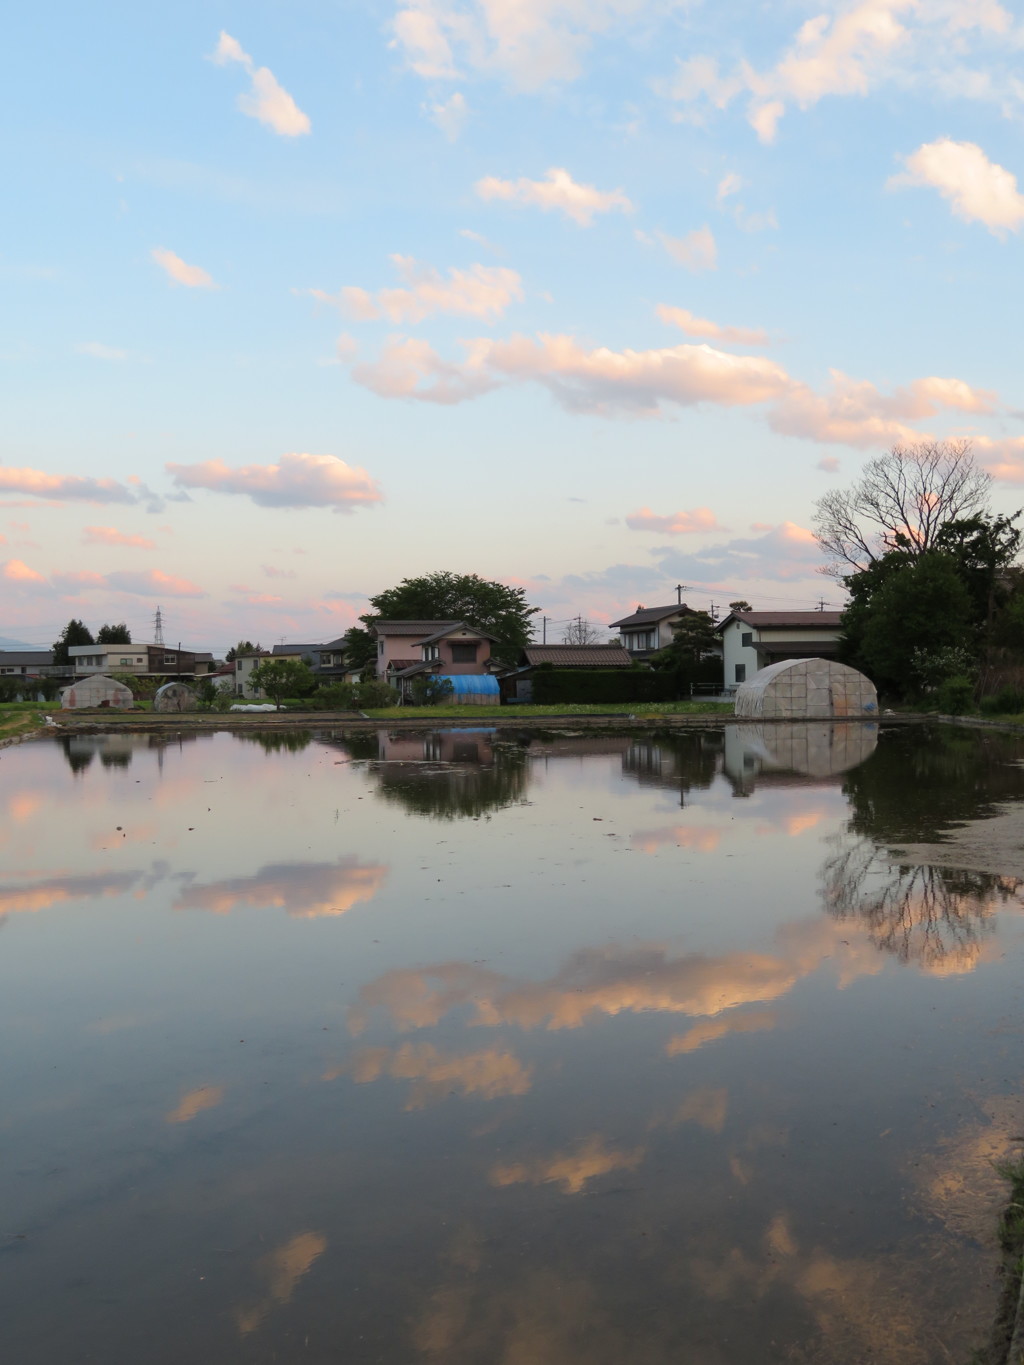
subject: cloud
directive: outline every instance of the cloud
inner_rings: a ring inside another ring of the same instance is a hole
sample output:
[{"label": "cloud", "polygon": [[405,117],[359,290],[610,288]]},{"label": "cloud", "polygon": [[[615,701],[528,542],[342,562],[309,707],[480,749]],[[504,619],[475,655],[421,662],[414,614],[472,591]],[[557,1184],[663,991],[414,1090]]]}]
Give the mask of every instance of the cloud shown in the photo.
[{"label": "cloud", "polygon": [[696,508],[691,511],[681,511],[666,515],[657,515],[645,507],[636,512],[628,514],[625,519],[626,525],[632,530],[654,532],[661,534],[680,535],[699,533],[724,529],[718,524],[713,512],[707,507]]},{"label": "cloud", "polygon": [[251,81],[250,92],[239,96],[236,103],[242,113],[259,121],[281,136],[294,137],[308,134],[311,130],[311,120],[296,104],[293,98],[279,83],[271,71],[265,67],[256,67],[252,59],[234,38],[222,30],[217,47],[210,58],[214,63],[222,66],[232,62],[240,63],[249,75]]},{"label": "cloud", "polygon": [[138,494],[116,480],[66,475],[53,475],[29,468],[12,468],[0,465],[0,491],[21,493],[48,500],[132,504],[139,500]]},{"label": "cloud", "polygon": [[404,287],[380,290],[376,295],[356,286],[345,286],[334,296],[317,289],[307,291],[319,301],[336,306],[349,316],[361,322],[385,318],[394,323],[417,323],[436,313],[474,317],[484,321],[496,320],[514,302],[523,299],[521,277],[512,269],[476,264],[465,270],[449,268],[446,278],[434,267],[421,263],[410,257],[394,254],[390,258],[400,278],[405,282]]},{"label": "cloud", "polygon": [[670,12],[672,0],[589,0],[582,5],[576,0],[521,0],[513,6],[483,0],[407,0],[398,8],[392,26],[394,46],[401,51],[411,69],[427,80],[456,79],[461,67],[501,78],[520,89],[536,89],[552,81],[571,81],[580,74],[581,60],[593,37],[653,13]]},{"label": "cloud", "polygon": [[447,101],[430,103],[424,107],[431,120],[444,134],[449,141],[454,143],[458,140],[469,113],[469,107],[463,95],[455,91]]},{"label": "cloud", "polygon": [[53,574],[50,582],[60,591],[74,594],[95,590],[109,590],[139,596],[158,598],[202,598],[207,595],[204,590],[185,578],[152,569],[144,571],[117,571],[106,574],[101,574],[84,571]]},{"label": "cloud", "polygon": [[973,440],[974,452],[985,469],[997,480],[1014,484],[1024,484],[1024,437],[1010,438],[991,438],[977,435]]},{"label": "cloud", "polygon": [[840,464],[838,457],[832,456],[827,456],[820,459],[817,463],[815,467],[824,472],[833,473],[839,472]]},{"label": "cloud", "polygon": [[280,568],[274,565],[262,564],[260,567],[265,576],[272,579],[292,579],[296,578],[296,571],[288,569]]},{"label": "cloud", "polygon": [[88,526],[84,528],[83,543],[110,546],[117,546],[129,548],[150,549],[156,549],[155,542],[141,535],[127,535],[112,527],[100,526]]},{"label": "cloud", "polygon": [[689,335],[703,340],[715,340],[742,345],[761,346],[769,344],[769,339],[765,330],[717,324],[710,320],[698,317],[684,308],[661,304],[655,310],[661,320],[680,329]]},{"label": "cloud", "polygon": [[396,1079],[414,1081],[405,1109],[412,1110],[443,1100],[456,1093],[485,1100],[526,1094],[532,1085],[532,1067],[526,1066],[510,1051],[493,1048],[462,1055],[447,1055],[440,1052],[431,1044],[406,1043],[393,1050],[386,1047],[367,1048],[358,1053],[347,1068],[331,1069],[324,1078],[331,1079],[349,1069],[355,1083],[373,1082],[383,1075]]},{"label": "cloud", "polygon": [[293,452],[281,456],[279,463],[268,465],[249,465],[233,470],[218,458],[193,465],[167,464],[166,469],[178,486],[185,488],[204,488],[214,492],[247,496],[258,505],[266,507],[330,507],[339,512],[351,512],[356,506],[383,502],[383,496],[377,484],[364,469],[351,466],[335,456]]},{"label": "cloud", "polygon": [[522,177],[515,181],[502,180],[492,176],[482,178],[475,185],[476,194],[485,201],[497,200],[522,205],[537,207],[546,212],[559,210],[582,227],[590,227],[595,215],[614,211],[633,212],[635,207],[621,190],[601,191],[594,186],[575,182],[565,168],[553,167],[546,172],[543,180],[537,181]]},{"label": "cloud", "polygon": [[33,913],[72,901],[122,896],[146,878],[142,872],[128,871],[120,873],[92,874],[73,876],[60,876],[23,883],[0,885],[0,916],[15,913]]},{"label": "cloud", "polygon": [[656,239],[676,263],[695,273],[717,270],[717,245],[710,227],[706,225],[679,239],[657,230],[652,236],[642,231],[636,232],[637,239],[649,245]]},{"label": "cloud", "polygon": [[716,203],[720,205],[729,197],[738,193],[744,183],[738,174],[730,172],[721,179],[716,189]]},{"label": "cloud", "polygon": [[610,1146],[599,1133],[585,1140],[575,1150],[525,1162],[496,1165],[491,1172],[491,1183],[499,1187],[523,1182],[535,1184],[550,1183],[560,1184],[564,1194],[577,1194],[583,1191],[589,1181],[617,1170],[634,1170],[644,1158],[644,1149],[621,1150]]},{"label": "cloud", "polygon": [[[763,143],[772,143],[777,136],[779,123],[792,103],[805,111],[827,96],[865,96],[882,81],[897,79],[908,84],[916,81],[932,90],[947,88],[958,97],[998,98],[991,81],[961,66],[967,31],[991,35],[1007,32],[1013,18],[998,3],[921,5],[918,0],[858,0],[838,13],[822,12],[803,23],[776,64],[761,72],[742,59],[731,73],[720,72],[717,60],[702,53],[677,62],[674,78],[660,87],[669,99],[692,107],[704,104],[721,111],[740,95],[748,96],[747,120]],[[1006,86],[1011,98],[1020,99],[1011,79]]]},{"label": "cloud", "polygon": [[653,551],[663,574],[698,583],[725,583],[757,580],[788,581],[812,577],[821,564],[821,553],[812,531],[788,520],[754,538],[737,538],[684,554],[673,548]]},{"label": "cloud", "polygon": [[173,1110],[166,1115],[166,1122],[174,1124],[189,1122],[202,1112],[222,1103],[225,1091],[223,1086],[212,1086],[206,1085],[187,1092]]},{"label": "cloud", "polygon": [[151,249],[151,257],[167,274],[173,282],[189,288],[201,288],[214,289],[218,288],[209,273],[198,266],[188,264],[173,252],[161,247]]},{"label": "cloud", "polygon": [[32,569],[20,560],[12,559],[5,562],[1,571],[3,578],[9,582],[20,584],[42,584],[46,581],[43,575]]},{"label": "cloud", "polygon": [[129,359],[129,353],[122,349],[112,347],[96,341],[75,344],[74,350],[78,353],[96,359],[118,361]]},{"label": "cloud", "polygon": [[981,222],[997,237],[1005,239],[1007,232],[1018,232],[1024,223],[1024,197],[1018,189],[1016,177],[1002,166],[990,161],[982,149],[975,144],[943,138],[925,145],[904,159],[907,170],[887,181],[887,187],[924,186],[935,188],[950,203],[953,214],[968,222]]},{"label": "cloud", "polygon": [[776,1011],[756,1010],[727,1015],[723,1018],[705,1020],[691,1027],[686,1033],[672,1037],[666,1045],[666,1052],[670,1057],[695,1051],[709,1043],[734,1034],[772,1030],[777,1026],[779,1017]]},{"label": "cloud", "polygon": [[454,405],[501,385],[534,381],[542,385],[569,411],[607,416],[652,416],[662,414],[668,405],[690,406],[706,403],[727,407],[766,405],[768,425],[782,434],[866,448],[919,439],[922,434],[906,423],[951,410],[980,414],[992,412],[996,396],[954,377],[927,376],[886,394],[869,381],[853,380],[839,371],[831,371],[831,386],[821,394],[788,374],[780,364],[768,358],[724,352],[704,343],[646,350],[585,349],[573,336],[541,333],[533,338],[518,334],[504,340],[480,337],[462,341],[467,357],[460,363],[445,361],[425,340],[393,338],[383,347],[378,359],[352,366],[353,379],[382,396]]}]

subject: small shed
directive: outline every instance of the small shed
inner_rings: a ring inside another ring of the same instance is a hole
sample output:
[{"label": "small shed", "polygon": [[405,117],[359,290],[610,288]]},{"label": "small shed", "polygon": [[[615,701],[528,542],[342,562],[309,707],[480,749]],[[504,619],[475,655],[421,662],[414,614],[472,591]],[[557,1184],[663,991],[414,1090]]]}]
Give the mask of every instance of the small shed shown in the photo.
[{"label": "small shed", "polygon": [[126,710],[134,707],[134,698],[130,688],[110,677],[100,674],[93,674],[76,681],[61,691],[61,709],[78,709],[105,708]]},{"label": "small shed", "polygon": [[161,686],[154,695],[153,708],[155,712],[172,712],[177,713],[196,709],[197,703],[197,695],[194,689],[179,681],[172,681]]},{"label": "small shed", "polygon": [[879,715],[875,687],[868,678],[853,668],[827,658],[786,659],[762,669],[736,690],[735,713],[738,717],[773,720],[846,719],[874,719]]}]

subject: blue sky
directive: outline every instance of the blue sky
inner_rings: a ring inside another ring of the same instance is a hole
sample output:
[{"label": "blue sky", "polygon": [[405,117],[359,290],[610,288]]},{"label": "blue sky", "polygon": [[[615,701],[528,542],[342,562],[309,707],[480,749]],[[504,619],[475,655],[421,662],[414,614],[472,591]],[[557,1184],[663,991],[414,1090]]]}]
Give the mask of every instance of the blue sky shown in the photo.
[{"label": "blue sky", "polygon": [[8,184],[0,247],[4,392],[0,462],[0,633],[46,643],[69,617],[127,620],[141,639],[159,602],[172,635],[221,650],[237,638],[331,639],[365,610],[365,596],[408,575],[446,567],[522,584],[547,615],[608,621],[637,604],[673,600],[677,581],[699,607],[740,595],[763,607],[839,602],[808,533],[814,500],[896,441],[965,434],[994,476],[993,505],[1015,509],[1024,472],[1018,331],[1024,193],[1022,13],[990,0],[872,0],[763,6],[612,0],[409,0],[400,4],[250,3],[48,8],[12,15],[4,152]]}]

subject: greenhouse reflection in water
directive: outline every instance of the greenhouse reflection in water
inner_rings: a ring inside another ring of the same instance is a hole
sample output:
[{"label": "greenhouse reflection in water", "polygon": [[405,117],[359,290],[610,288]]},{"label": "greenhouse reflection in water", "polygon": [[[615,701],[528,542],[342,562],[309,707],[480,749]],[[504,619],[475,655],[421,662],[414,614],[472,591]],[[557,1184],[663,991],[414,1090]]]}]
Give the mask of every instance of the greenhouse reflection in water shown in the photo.
[{"label": "greenhouse reflection in water", "polygon": [[914,864],[898,850],[1022,799],[1024,743],[991,733],[819,723],[569,734],[503,728],[70,736],[5,752],[0,763],[0,1017],[5,1049],[0,1310],[14,1358],[31,1365],[81,1358],[169,1364],[196,1357],[246,1365],[276,1359],[578,1365],[876,1361],[889,1365],[965,1358],[984,1341],[997,1293],[992,1237],[1001,1191],[993,1166],[1022,1125],[1021,891],[1017,878]]}]

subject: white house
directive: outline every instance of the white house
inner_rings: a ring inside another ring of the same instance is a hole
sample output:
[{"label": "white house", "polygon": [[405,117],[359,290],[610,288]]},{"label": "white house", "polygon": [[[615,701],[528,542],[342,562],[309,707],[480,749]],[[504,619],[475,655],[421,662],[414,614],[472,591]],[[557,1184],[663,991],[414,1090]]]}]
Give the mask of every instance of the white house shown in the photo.
[{"label": "white house", "polygon": [[725,687],[731,691],[752,677],[763,667],[787,659],[837,656],[841,634],[841,613],[834,611],[732,611],[717,627],[723,646]]},{"label": "white house", "polygon": [[268,662],[272,656],[265,651],[259,654],[245,655],[237,655],[234,664],[235,675],[234,680],[234,689],[235,695],[247,699],[263,700],[265,694],[262,690],[254,686],[251,680],[252,671],[263,663]]},{"label": "white house", "polygon": [[651,654],[672,644],[674,626],[687,615],[692,615],[694,611],[682,602],[666,606],[650,608],[639,606],[633,614],[611,623],[611,628],[619,630],[621,643],[633,659],[644,660]]}]

